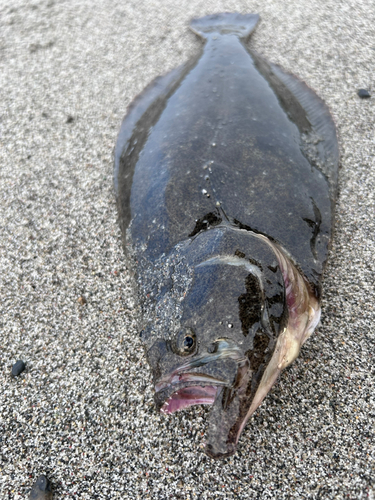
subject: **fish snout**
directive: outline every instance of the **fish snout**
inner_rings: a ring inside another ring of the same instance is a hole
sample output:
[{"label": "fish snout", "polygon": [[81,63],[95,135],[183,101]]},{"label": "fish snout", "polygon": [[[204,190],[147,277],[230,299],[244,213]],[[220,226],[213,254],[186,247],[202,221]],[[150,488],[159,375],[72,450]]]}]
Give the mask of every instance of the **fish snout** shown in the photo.
[{"label": "fish snout", "polygon": [[235,453],[237,444],[236,433],[232,431],[237,428],[238,421],[241,414],[241,402],[239,396],[228,388],[224,388],[218,393],[215,401],[211,409],[209,420],[209,425],[207,431],[207,440],[205,448],[205,453],[213,459],[219,459],[227,457]]},{"label": "fish snout", "polygon": [[157,339],[147,351],[146,356],[152,372],[154,381],[159,379],[163,373],[163,364],[162,362],[166,357],[170,349],[166,341],[162,339]]},{"label": "fish snout", "polygon": [[222,459],[230,456],[234,454],[236,450],[236,443],[228,443],[215,442],[211,443],[207,443],[204,449],[205,453],[211,458],[216,459]]}]

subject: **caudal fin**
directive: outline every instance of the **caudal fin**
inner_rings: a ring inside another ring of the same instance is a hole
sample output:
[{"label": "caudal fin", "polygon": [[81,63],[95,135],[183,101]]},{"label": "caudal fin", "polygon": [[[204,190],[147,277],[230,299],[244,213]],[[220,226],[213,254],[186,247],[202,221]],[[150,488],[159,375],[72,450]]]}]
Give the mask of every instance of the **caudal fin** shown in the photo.
[{"label": "caudal fin", "polygon": [[192,20],[189,27],[198,35],[206,39],[212,34],[216,33],[221,35],[228,34],[233,34],[245,39],[250,36],[250,35],[259,21],[259,14],[253,14],[224,13],[220,13],[216,14],[210,15],[204,17]]}]

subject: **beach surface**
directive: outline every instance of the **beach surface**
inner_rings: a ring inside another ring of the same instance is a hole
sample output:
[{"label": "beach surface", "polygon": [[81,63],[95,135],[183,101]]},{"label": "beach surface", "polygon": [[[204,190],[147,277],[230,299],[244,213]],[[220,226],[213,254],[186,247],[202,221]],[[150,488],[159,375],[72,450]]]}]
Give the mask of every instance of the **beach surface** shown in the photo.
[{"label": "beach surface", "polygon": [[[375,3],[361,0],[237,1],[118,1],[0,0],[0,499],[25,499],[38,476],[45,473],[53,485],[55,499],[147,499],[375,499],[375,261],[375,78]],[[285,371],[247,425],[235,455],[222,461],[213,461],[203,453],[208,409],[200,406],[171,415],[159,415],[154,408],[151,377],[137,330],[137,311],[122,248],[112,181],[113,151],[120,124],[130,102],[154,78],[179,65],[198,51],[201,42],[188,28],[190,18],[223,11],[260,13],[261,21],[248,44],[260,54],[303,79],[328,104],[338,129],[341,163],[334,239],[323,284],[322,321],[294,364]],[[11,377],[12,365],[22,359],[27,367],[18,377]],[[367,88],[373,96],[362,100],[356,91]]]}]

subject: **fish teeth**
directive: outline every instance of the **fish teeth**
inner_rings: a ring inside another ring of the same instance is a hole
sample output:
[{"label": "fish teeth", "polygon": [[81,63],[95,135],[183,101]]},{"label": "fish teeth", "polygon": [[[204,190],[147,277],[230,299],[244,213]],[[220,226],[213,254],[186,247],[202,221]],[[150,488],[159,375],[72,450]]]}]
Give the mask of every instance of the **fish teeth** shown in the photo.
[{"label": "fish teeth", "polygon": [[161,409],[160,412],[164,414],[168,413],[168,409],[170,401],[171,401],[171,397],[169,397],[168,400],[166,400]]}]

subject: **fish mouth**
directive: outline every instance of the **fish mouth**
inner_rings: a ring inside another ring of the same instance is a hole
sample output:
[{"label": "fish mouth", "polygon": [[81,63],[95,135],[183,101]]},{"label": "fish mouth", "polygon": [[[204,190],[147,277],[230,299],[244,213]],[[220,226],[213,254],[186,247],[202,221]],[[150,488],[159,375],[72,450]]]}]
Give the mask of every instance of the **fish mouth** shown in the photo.
[{"label": "fish mouth", "polygon": [[[189,359],[169,374],[158,379],[155,384],[155,402],[160,411],[164,413],[172,413],[197,404],[213,404],[219,391],[219,388],[226,387],[232,387],[238,378],[239,371],[239,367],[245,365],[247,361],[242,351],[234,342],[229,339],[217,339],[214,343],[214,348],[212,353],[206,353]],[[225,364],[226,377],[217,377],[212,372],[212,367],[216,361],[219,361],[222,369]]]},{"label": "fish mouth", "polygon": [[172,393],[164,403],[160,410],[161,413],[169,414],[192,406],[201,404],[212,405],[215,401],[218,389],[218,386],[210,385],[205,386],[195,385],[190,386],[185,386],[178,389]]},{"label": "fish mouth", "polygon": [[[235,452],[242,416],[240,409],[246,397],[246,389],[252,374],[249,361],[240,348],[231,339],[217,339],[215,343],[215,349],[213,353],[206,353],[188,360],[170,374],[158,379],[155,385],[155,402],[157,407],[162,413],[169,414],[199,404],[212,405],[208,433],[208,437],[205,449],[206,453],[213,458],[222,458]],[[217,376],[215,372],[215,364],[217,371],[222,376]]]}]

